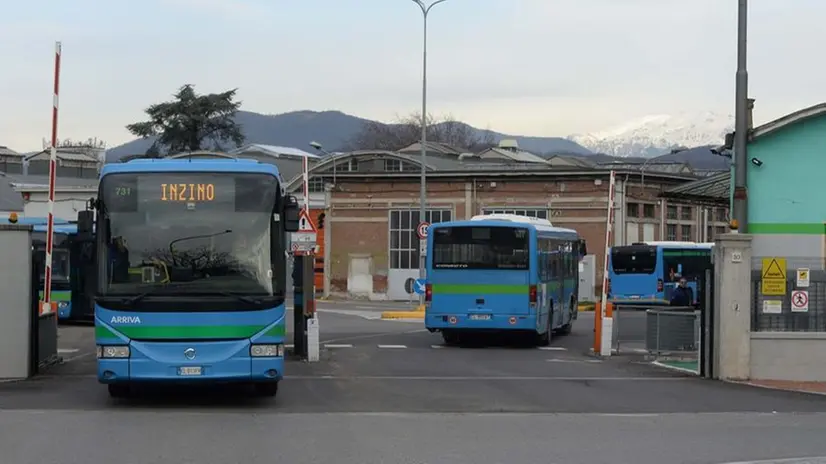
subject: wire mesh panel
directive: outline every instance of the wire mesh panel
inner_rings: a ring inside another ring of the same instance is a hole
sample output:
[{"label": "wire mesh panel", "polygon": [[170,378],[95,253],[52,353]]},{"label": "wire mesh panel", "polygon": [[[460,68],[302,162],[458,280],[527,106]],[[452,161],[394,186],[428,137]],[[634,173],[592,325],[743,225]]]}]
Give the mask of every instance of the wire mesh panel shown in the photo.
[{"label": "wire mesh panel", "polygon": [[700,327],[699,320],[700,311],[690,308],[672,308],[650,309],[646,311],[646,348],[650,353],[657,354],[682,353],[696,353],[699,348],[698,344]]},{"label": "wire mesh panel", "polygon": [[[776,270],[767,268],[763,258],[758,257],[753,264],[752,279],[752,317],[751,330],[755,332],[761,331],[782,332],[826,332],[826,271],[822,270],[823,266],[822,260],[817,258],[789,258],[776,260],[787,265],[783,278],[778,279]],[[768,265],[775,266],[770,259],[766,258]],[[766,279],[768,272],[775,274]]]}]

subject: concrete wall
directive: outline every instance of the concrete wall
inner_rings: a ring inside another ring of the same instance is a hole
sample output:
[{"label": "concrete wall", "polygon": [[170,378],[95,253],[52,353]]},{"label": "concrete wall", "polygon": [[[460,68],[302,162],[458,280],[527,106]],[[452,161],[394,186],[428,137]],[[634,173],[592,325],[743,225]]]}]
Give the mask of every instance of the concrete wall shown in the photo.
[{"label": "concrete wall", "polygon": [[771,380],[812,381],[826,381],[826,332],[752,332],[750,347],[751,352],[750,367],[750,375],[752,379]]}]

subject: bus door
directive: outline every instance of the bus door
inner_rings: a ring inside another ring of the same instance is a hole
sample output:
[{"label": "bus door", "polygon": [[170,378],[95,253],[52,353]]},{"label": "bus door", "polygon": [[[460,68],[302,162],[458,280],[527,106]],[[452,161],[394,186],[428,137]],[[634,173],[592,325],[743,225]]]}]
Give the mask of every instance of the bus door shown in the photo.
[{"label": "bus door", "polygon": [[530,314],[531,287],[536,300],[536,283],[530,280],[529,229],[516,227],[479,225],[473,226],[440,227],[432,229],[434,235],[431,264],[428,274],[431,296],[430,313],[467,313],[470,319],[486,320],[495,314]]},{"label": "bus door", "polygon": [[611,247],[610,255],[610,278],[609,282],[610,288],[609,296],[612,300],[633,303],[634,301],[659,300],[663,298],[663,279],[661,273],[657,273],[658,264],[657,247],[648,245],[632,245],[628,246]]}]

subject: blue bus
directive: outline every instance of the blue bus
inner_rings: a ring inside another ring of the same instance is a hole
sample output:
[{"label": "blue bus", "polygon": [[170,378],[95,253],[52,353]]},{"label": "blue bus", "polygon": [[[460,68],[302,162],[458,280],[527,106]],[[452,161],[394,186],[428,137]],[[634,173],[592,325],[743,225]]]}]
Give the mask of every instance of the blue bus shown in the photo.
[{"label": "blue bus", "polygon": [[[77,225],[55,220],[54,230],[54,238],[52,254],[52,275],[51,300],[58,303],[58,320],[65,321],[79,318],[79,314],[72,315],[72,270],[70,257],[72,249],[72,240],[77,232]],[[32,244],[36,260],[41,267],[45,265],[45,260],[47,225],[42,224],[33,225]],[[40,271],[40,287],[44,285],[44,274]],[[43,290],[40,290],[40,298],[43,298]]]},{"label": "blue bus", "polygon": [[427,240],[425,307],[425,326],[431,333],[440,331],[446,344],[459,343],[462,333],[475,332],[523,331],[540,345],[549,345],[554,330],[567,335],[578,316],[578,264],[586,252],[584,240],[573,230],[555,227],[547,220],[507,214],[476,215],[471,220],[436,223],[430,227]]},{"label": "blue bus", "polygon": [[299,210],[295,197],[287,195],[277,166],[215,153],[178,155],[160,159],[134,159],[120,163],[106,164],[101,170],[98,197],[89,203],[97,211],[94,234],[95,246],[93,270],[96,274],[95,319],[97,354],[97,377],[113,397],[128,396],[136,383],[179,384],[241,383],[253,386],[259,395],[275,396],[284,373],[286,254],[289,232],[297,231]]},{"label": "blue bus", "polygon": [[624,246],[611,247],[609,261],[608,299],[616,304],[647,305],[669,305],[671,292],[676,285],[679,277],[685,277],[692,288],[696,305],[699,301],[698,281],[711,266],[713,243],[677,242],[647,242]]}]

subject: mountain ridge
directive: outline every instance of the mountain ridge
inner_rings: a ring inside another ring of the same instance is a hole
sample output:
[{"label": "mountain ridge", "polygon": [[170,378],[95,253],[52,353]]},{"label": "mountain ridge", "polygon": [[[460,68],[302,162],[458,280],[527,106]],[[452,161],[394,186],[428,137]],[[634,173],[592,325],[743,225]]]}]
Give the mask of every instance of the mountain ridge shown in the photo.
[{"label": "mountain ridge", "polygon": [[[317,141],[329,152],[342,150],[367,124],[395,125],[391,123],[383,123],[351,115],[338,110],[301,110],[278,114],[265,114],[239,110],[235,118],[242,127],[247,142],[288,147],[311,151],[310,142]],[[521,149],[541,156],[566,155],[588,158],[597,155],[601,162],[604,156],[621,161],[627,157],[609,153],[600,154],[600,150],[593,150],[571,138],[578,136],[560,137],[546,137],[514,135],[479,129],[460,121],[482,139],[489,134],[495,143],[507,138],[516,140]],[[671,148],[653,148],[645,152],[644,158],[662,158],[681,163],[683,158],[692,160],[691,165],[698,169],[721,169],[728,165],[723,158],[712,154],[708,145],[686,150],[687,155],[670,153]],[[152,138],[134,140],[107,150],[106,162],[115,162],[125,156],[145,153],[152,143]]]}]

